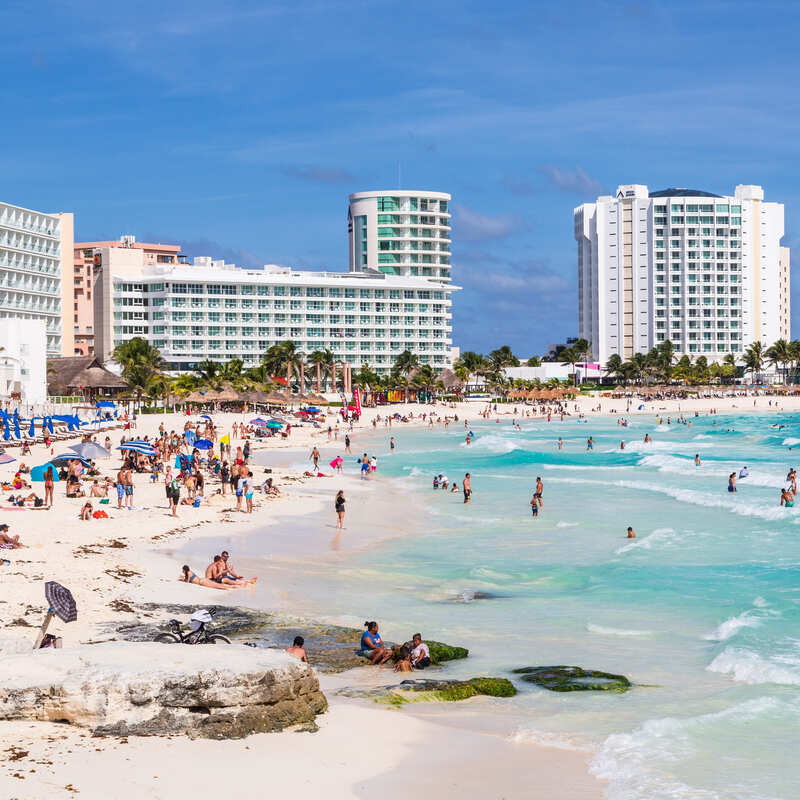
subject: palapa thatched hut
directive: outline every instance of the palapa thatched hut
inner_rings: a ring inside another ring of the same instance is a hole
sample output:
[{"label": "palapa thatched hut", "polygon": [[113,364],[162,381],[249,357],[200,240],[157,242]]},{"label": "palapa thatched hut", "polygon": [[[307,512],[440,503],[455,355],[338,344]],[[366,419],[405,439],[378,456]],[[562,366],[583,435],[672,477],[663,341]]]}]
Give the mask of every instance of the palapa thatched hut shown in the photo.
[{"label": "palapa thatched hut", "polygon": [[85,400],[93,400],[100,397],[117,397],[127,391],[129,387],[124,379],[104,368],[94,355],[73,357],[53,358],[47,360],[47,386],[49,395],[66,395],[81,394]]}]

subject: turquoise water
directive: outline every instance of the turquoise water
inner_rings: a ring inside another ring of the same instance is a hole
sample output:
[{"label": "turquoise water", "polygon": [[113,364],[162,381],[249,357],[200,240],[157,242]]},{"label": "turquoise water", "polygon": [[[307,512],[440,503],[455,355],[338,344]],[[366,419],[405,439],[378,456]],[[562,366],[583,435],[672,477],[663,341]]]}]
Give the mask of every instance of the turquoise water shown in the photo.
[{"label": "turquoise water", "polygon": [[[323,567],[308,581],[310,602],[324,605],[330,615],[357,623],[375,616],[389,637],[416,629],[471,648],[471,658],[447,668],[452,675],[505,674],[517,666],[571,664],[623,673],[642,686],[622,696],[554,694],[527,687],[513,701],[493,701],[489,709],[516,738],[593,751],[592,770],[607,780],[611,800],[666,798],[800,798],[800,771],[791,752],[800,735],[800,508],[780,508],[779,493],[789,467],[799,465],[800,415],[691,417],[692,427],[641,417],[622,429],[612,420],[526,423],[516,432],[509,422],[472,424],[477,440],[467,448],[462,425],[430,431],[395,426],[396,455],[379,454],[381,474],[397,477],[423,515],[423,534],[393,540],[352,558],[335,571]],[[473,503],[465,507],[460,495],[431,490],[432,475],[441,472],[459,480],[472,473]],[[544,478],[544,506],[537,520],[531,519],[529,502],[537,474]],[[751,471],[735,495],[727,493],[727,475],[746,464]],[[635,541],[624,538],[628,524],[638,533]],[[595,437],[594,452],[585,450],[588,435]],[[558,435],[564,437],[564,451],[555,448]]]}]

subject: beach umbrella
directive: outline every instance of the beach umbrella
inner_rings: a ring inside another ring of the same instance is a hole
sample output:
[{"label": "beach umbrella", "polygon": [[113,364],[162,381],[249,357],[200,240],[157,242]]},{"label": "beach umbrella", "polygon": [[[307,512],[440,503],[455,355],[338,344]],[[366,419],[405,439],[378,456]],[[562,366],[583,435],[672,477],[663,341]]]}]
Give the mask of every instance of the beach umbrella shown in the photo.
[{"label": "beach umbrella", "polygon": [[54,432],[54,427],[53,423],[52,418],[51,416],[47,416],[45,420],[46,427],[50,434],[52,435]]},{"label": "beach umbrella", "polygon": [[48,609],[37,637],[33,649],[38,651],[45,636],[48,627],[54,616],[58,616],[63,622],[68,623],[77,620],[77,605],[71,592],[64,586],[54,581],[47,581],[45,585],[45,598],[48,604]]},{"label": "beach umbrella", "polygon": [[211,421],[212,419],[212,417],[210,415],[204,414],[199,416],[201,417],[199,418],[205,419]]},{"label": "beach umbrella", "polygon": [[94,442],[86,442],[69,447],[71,450],[86,459],[102,459],[111,457],[111,452],[104,447]]},{"label": "beach umbrella", "polygon": [[80,461],[83,465],[87,467],[91,466],[90,461],[74,452],[70,451],[50,458],[49,462],[57,466],[67,465],[69,461]]},{"label": "beach umbrella", "polygon": [[14,434],[17,439],[21,438],[20,422],[18,409],[15,409],[13,417],[14,430]]},{"label": "beach umbrella", "polygon": [[105,408],[103,407],[115,408],[116,404],[112,401],[100,401],[96,403],[96,408]]},{"label": "beach umbrella", "polygon": [[250,420],[249,424],[254,425],[262,425],[266,424],[266,420],[262,418],[257,418]]},{"label": "beach umbrella", "polygon": [[29,425],[28,435],[31,439],[35,437],[35,417],[32,417],[30,421],[30,427]]},{"label": "beach umbrella", "polygon": [[0,455],[0,465],[14,462],[17,460],[5,452]]},{"label": "beach umbrella", "polygon": [[145,444],[133,444],[127,443],[117,447],[118,450],[127,450],[140,453],[149,456],[155,456],[156,452],[153,447]]},{"label": "beach umbrella", "polygon": [[321,412],[322,411],[318,408],[314,406],[313,406],[306,409],[309,413],[316,414]]},{"label": "beach umbrella", "polygon": [[3,427],[3,437],[7,442],[11,438],[10,433],[9,417],[7,413],[3,412],[4,414]]},{"label": "beach umbrella", "polygon": [[48,467],[52,467],[53,471],[53,478],[54,482],[60,481],[57,468],[51,461],[46,463],[32,468],[30,474],[31,480],[37,482],[43,482],[45,473]]},{"label": "beach umbrella", "polygon": [[210,440],[204,439],[199,439],[194,442],[194,447],[200,450],[209,450],[213,449],[213,444]]},{"label": "beach umbrella", "polygon": [[266,423],[266,427],[272,429],[276,430],[282,428],[282,423],[281,423],[277,421],[270,421]]}]

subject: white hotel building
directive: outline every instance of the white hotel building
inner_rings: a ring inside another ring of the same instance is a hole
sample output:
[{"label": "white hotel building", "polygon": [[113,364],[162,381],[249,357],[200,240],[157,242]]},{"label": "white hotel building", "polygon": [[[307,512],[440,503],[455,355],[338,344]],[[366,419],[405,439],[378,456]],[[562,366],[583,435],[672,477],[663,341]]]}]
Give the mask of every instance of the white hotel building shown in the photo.
[{"label": "white hotel building", "polygon": [[451,286],[423,278],[392,276],[377,272],[342,273],[297,271],[267,264],[263,269],[245,269],[208,258],[194,258],[194,264],[145,264],[143,250],[107,247],[97,249],[100,263],[95,272],[94,316],[95,354],[106,361],[116,345],[139,335],[158,348],[172,371],[188,371],[205,358],[220,361],[241,357],[247,367],[257,365],[268,347],[291,338],[304,354],[329,347],[336,359],[356,369],[364,363],[383,375],[389,372],[397,355],[407,348],[437,371],[451,364],[452,335]]},{"label": "white hotel building", "polygon": [[[73,354],[73,273],[72,264],[73,242],[73,214],[48,214],[0,202],[0,320],[39,320],[45,336],[47,356],[56,357]],[[34,350],[38,350],[40,337],[36,334],[32,343]],[[35,330],[35,326],[25,326],[23,330]]]},{"label": "white hotel building", "polygon": [[451,232],[449,206],[451,196],[445,193],[425,191],[387,190],[351,194],[349,198],[348,226],[349,240],[349,268],[352,273],[373,270],[389,275],[430,278],[443,282],[450,282]]},{"label": "white hotel building", "polygon": [[733,196],[719,196],[706,192],[684,189],[669,189],[650,193],[644,185],[621,185],[614,197],[604,196],[574,209],[574,233],[578,244],[579,336],[590,341],[594,358],[604,364],[613,353],[627,359],[637,352],[645,352],[667,339],[674,343],[676,354],[720,360],[729,352],[739,356],[751,342],[760,341],[766,348],[779,338],[790,339],[790,307],[789,250],[779,244],[784,233],[784,205],[765,201],[761,186],[738,185]]}]

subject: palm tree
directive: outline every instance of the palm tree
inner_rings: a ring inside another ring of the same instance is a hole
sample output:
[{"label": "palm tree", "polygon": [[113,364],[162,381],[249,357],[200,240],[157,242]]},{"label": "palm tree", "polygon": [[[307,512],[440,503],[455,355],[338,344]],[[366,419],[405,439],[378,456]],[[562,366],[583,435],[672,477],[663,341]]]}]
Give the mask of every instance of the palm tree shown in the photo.
[{"label": "palm tree", "polygon": [[562,360],[562,366],[572,366],[574,386],[577,386],[577,373],[575,367],[576,363],[580,360],[580,356],[573,347],[562,349],[560,356]]},{"label": "palm tree", "polygon": [[473,376],[479,374],[485,365],[486,361],[483,355],[472,351],[464,351],[454,365],[454,371],[459,378],[464,381],[466,387]]},{"label": "palm tree", "polygon": [[526,362],[526,366],[531,367],[540,367],[542,363],[541,357],[537,356],[531,356]]},{"label": "palm tree", "polygon": [[334,353],[329,349],[316,350],[311,353],[309,357],[309,363],[316,367],[317,392],[321,394],[323,378],[327,382],[327,377],[332,374],[332,370],[334,361]]},{"label": "palm tree", "polygon": [[630,362],[635,378],[638,382],[642,382],[648,367],[648,360],[646,355],[641,353],[636,353],[631,357]]},{"label": "palm tree", "polygon": [[747,348],[744,354],[743,361],[746,371],[750,371],[751,375],[751,381],[755,383],[755,374],[762,372],[764,361],[764,355],[763,347],[760,341],[755,341]]},{"label": "palm tree", "polygon": [[204,385],[213,385],[217,381],[220,370],[220,363],[207,359],[198,363],[195,368],[195,374],[199,381]]},{"label": "palm tree", "polygon": [[622,367],[623,363],[620,355],[615,353],[610,356],[605,366],[604,370],[605,374],[610,376],[613,378],[618,378],[622,371]]},{"label": "palm tree", "polygon": [[262,363],[274,377],[285,370],[287,389],[291,383],[292,375],[296,374],[302,378],[304,371],[304,357],[292,340],[286,340],[280,343],[270,346],[262,358]]},{"label": "palm tree", "polygon": [[132,391],[136,393],[139,406],[141,406],[141,397],[147,390],[155,376],[159,375],[165,364],[159,350],[151,345],[141,337],[135,337],[128,341],[116,346],[112,354],[113,359],[122,366],[122,376],[128,384]]},{"label": "palm tree", "polygon": [[[580,338],[572,344],[572,349],[578,361],[586,363],[591,352],[591,344],[586,338]],[[584,370],[585,375],[586,370]]]},{"label": "palm tree", "polygon": [[407,349],[398,355],[391,370],[395,376],[402,379],[405,387],[405,402],[408,402],[408,396],[410,380],[411,375],[419,368],[420,364],[417,356]]},{"label": "palm tree", "polygon": [[772,346],[767,349],[765,354],[770,363],[779,369],[782,364],[784,375],[784,383],[788,383],[788,370],[786,365],[791,362],[793,356],[790,345],[785,339],[781,338],[774,342]]}]

